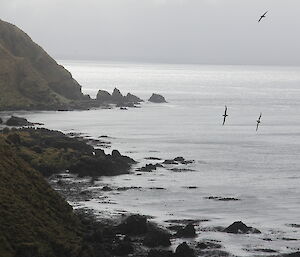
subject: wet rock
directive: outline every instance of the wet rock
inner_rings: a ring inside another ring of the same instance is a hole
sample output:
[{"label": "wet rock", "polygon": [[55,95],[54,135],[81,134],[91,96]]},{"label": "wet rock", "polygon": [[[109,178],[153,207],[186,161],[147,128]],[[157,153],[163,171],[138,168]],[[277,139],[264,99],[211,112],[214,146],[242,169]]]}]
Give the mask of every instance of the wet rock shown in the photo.
[{"label": "wet rock", "polygon": [[201,250],[214,249],[218,249],[222,247],[223,246],[219,244],[214,242],[206,241],[202,241],[204,242],[200,242],[197,244],[197,248]]},{"label": "wet rock", "polygon": [[2,118],[0,118],[0,124],[4,123],[3,122]]},{"label": "wet rock", "polygon": [[112,97],[110,93],[104,90],[99,90],[97,94],[96,100],[102,103],[110,102],[112,101]]},{"label": "wet rock", "polygon": [[32,126],[35,124],[30,122],[27,119],[19,117],[14,116],[10,116],[12,117],[8,119],[6,123],[7,126],[20,126],[18,127],[25,126]]},{"label": "wet rock", "polygon": [[145,216],[137,215],[132,215],[128,217],[121,223],[121,224],[117,226],[117,228],[122,234],[131,235],[139,235],[147,233],[148,229],[147,228],[147,219]]},{"label": "wet rock", "polygon": [[166,103],[166,102],[165,98],[161,95],[153,93],[151,97],[150,97],[148,101],[150,102],[157,103]]},{"label": "wet rock", "polygon": [[173,257],[174,255],[175,254],[171,251],[164,250],[160,249],[151,249],[148,253],[147,257]]},{"label": "wet rock", "polygon": [[166,160],[162,163],[164,164],[169,165],[178,165],[178,162],[177,162],[173,160],[172,160],[168,159],[170,160]]},{"label": "wet rock", "polygon": [[144,102],[143,100],[136,96],[130,93],[128,93],[125,98],[126,101],[129,102],[137,104],[137,103]]},{"label": "wet rock", "polygon": [[148,228],[148,232],[145,237],[143,243],[145,246],[150,247],[154,247],[165,246],[163,247],[170,246],[171,244],[170,239],[171,235],[166,231],[164,229],[160,228],[155,225],[151,224],[151,226],[149,223]]},{"label": "wet rock", "polygon": [[300,257],[300,252],[294,252],[296,253],[292,253],[284,255],[282,256],[286,257]]},{"label": "wet rock", "polygon": [[147,157],[144,159],[149,160],[161,160],[161,158],[155,157]]},{"label": "wet rock", "polygon": [[193,249],[188,246],[186,242],[183,242],[183,243],[179,245],[176,249],[175,253],[175,257],[195,257],[195,254]]},{"label": "wet rock", "polygon": [[237,234],[254,233],[261,233],[258,229],[251,227],[249,227],[242,222],[241,221],[237,221],[235,222],[225,229],[222,231],[224,232]]},{"label": "wet rock", "polygon": [[191,223],[187,225],[183,228],[178,230],[178,231],[175,236],[177,237],[190,238],[194,237],[196,236],[196,232],[193,224]]},{"label": "wet rock", "polygon": [[222,197],[214,196],[210,196],[208,197],[204,197],[204,198],[209,200],[224,201],[238,201],[241,199],[230,197]]},{"label": "wet rock", "polygon": [[137,169],[137,171],[147,172],[151,172],[155,170],[159,167],[164,167],[160,164],[146,164],[146,165],[142,167]]},{"label": "wet rock", "polygon": [[109,191],[113,191],[113,189],[112,188],[108,186],[105,186],[100,190],[108,192]]},{"label": "wet rock", "polygon": [[173,159],[175,160],[173,161],[179,162],[183,162],[186,160],[182,157],[177,157]]}]

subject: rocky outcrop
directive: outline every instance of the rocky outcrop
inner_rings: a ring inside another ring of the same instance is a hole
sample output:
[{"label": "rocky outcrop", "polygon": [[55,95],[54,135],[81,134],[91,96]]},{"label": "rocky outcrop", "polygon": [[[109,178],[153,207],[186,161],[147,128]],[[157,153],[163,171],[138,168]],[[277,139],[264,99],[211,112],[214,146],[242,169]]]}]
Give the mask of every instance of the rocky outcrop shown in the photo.
[{"label": "rocky outcrop", "polygon": [[3,122],[2,118],[0,118],[0,124],[4,123]]},{"label": "rocky outcrop", "polygon": [[19,127],[26,126],[32,126],[35,124],[33,123],[28,121],[27,119],[19,117],[14,116],[10,116],[12,117],[10,118],[6,121],[6,125],[9,126],[15,126]]},{"label": "rocky outcrop", "polygon": [[102,103],[107,103],[112,101],[112,97],[110,93],[104,90],[99,90],[96,97],[97,100]]},{"label": "rocky outcrop", "polygon": [[167,102],[163,96],[158,94],[153,93],[152,95],[148,100],[149,102],[158,103],[165,103]]},{"label": "rocky outcrop", "polygon": [[179,229],[177,233],[176,234],[177,237],[190,238],[192,238],[196,236],[196,232],[193,224],[191,223],[187,225],[183,228]]},{"label": "rocky outcrop", "polygon": [[46,109],[44,110],[64,108],[71,106],[75,106],[74,101],[85,101],[91,99],[87,96],[83,95],[81,91],[81,86],[73,79],[71,74],[63,67],[57,64],[55,60],[50,57],[42,48],[32,41],[28,35],[14,25],[0,20],[0,110],[23,109]]},{"label": "rocky outcrop", "polygon": [[[94,147],[77,138],[70,138],[61,132],[38,128],[24,128],[22,129],[7,131],[5,135],[4,135],[18,151],[19,156],[30,164],[44,175],[47,176],[67,170],[72,173],[77,174],[82,177],[85,176],[99,177],[104,175],[109,176],[117,175],[127,173],[130,169],[131,165],[135,163],[134,160],[126,156],[121,155],[117,150],[112,151],[112,154],[105,154],[103,150],[99,149],[94,149]],[[15,138],[18,137],[18,140],[10,140],[11,138]]]},{"label": "rocky outcrop", "polygon": [[130,93],[128,93],[125,98],[127,102],[131,102],[136,104],[140,103],[145,101],[140,98]]},{"label": "rocky outcrop", "polygon": [[190,247],[188,245],[186,242],[184,242],[178,246],[175,251],[175,257],[196,257],[194,250]]},{"label": "rocky outcrop", "polygon": [[98,91],[96,99],[97,101],[98,102],[102,104],[116,104],[118,108],[119,107],[136,107],[135,105],[140,103],[144,101],[143,100],[136,96],[130,93],[129,93],[125,96],[123,96],[123,95],[118,88],[115,88],[111,94],[108,92],[104,90],[100,90]]},{"label": "rocky outcrop", "polygon": [[242,222],[241,221],[237,221],[235,222],[225,229],[222,231],[224,232],[238,234],[254,233],[258,234],[261,233],[258,229],[251,227],[249,227]]}]

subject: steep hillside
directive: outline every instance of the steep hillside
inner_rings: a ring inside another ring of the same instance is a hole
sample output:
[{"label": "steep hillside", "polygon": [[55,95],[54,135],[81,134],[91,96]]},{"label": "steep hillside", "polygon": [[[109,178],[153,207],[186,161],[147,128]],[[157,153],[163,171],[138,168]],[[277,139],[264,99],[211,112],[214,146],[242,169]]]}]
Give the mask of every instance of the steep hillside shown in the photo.
[{"label": "steep hillside", "polygon": [[10,143],[0,135],[0,235],[0,256],[12,257],[25,256],[57,256],[76,256],[80,246],[80,227],[79,222],[72,212],[72,208],[56,193],[52,190],[48,184],[39,173],[31,168],[28,164],[17,157],[10,146]]},{"label": "steep hillside", "polygon": [[88,100],[90,98],[82,94],[80,85],[74,80],[69,72],[64,68],[56,63],[42,48],[32,41],[30,37],[16,26],[0,20],[0,110],[17,109],[55,109],[64,108],[70,105],[74,101]]}]

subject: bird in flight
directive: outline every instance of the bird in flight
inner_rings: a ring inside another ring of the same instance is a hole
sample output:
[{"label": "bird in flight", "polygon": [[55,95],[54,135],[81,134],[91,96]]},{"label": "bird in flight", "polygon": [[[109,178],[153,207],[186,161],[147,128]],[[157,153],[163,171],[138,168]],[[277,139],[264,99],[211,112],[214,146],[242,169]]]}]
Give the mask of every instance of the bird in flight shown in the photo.
[{"label": "bird in flight", "polygon": [[227,106],[225,106],[225,111],[223,117],[224,117],[223,120],[223,124],[221,125],[224,125],[227,117],[228,116],[227,113]]},{"label": "bird in flight", "polygon": [[266,18],[266,14],[269,12],[267,10],[260,18],[258,21],[258,23],[264,18]]},{"label": "bird in flight", "polygon": [[262,113],[260,113],[260,115],[257,121],[256,131],[257,131],[259,126],[261,122]]}]

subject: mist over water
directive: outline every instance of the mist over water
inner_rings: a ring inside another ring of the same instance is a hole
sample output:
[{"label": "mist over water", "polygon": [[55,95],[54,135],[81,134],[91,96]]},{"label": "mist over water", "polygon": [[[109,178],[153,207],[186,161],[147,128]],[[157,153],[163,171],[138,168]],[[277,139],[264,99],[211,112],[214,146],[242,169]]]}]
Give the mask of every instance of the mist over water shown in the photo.
[{"label": "mist over water", "polygon": [[[142,103],[141,108],[134,108],[124,111],[118,109],[63,112],[49,112],[17,113],[31,121],[44,123],[47,128],[61,130],[65,132],[80,132],[96,138],[102,135],[107,135],[113,146],[105,152],[117,149],[140,162],[138,167],[151,162],[145,157],[158,157],[164,159],[172,159],[178,155],[196,162],[187,166],[194,171],[179,172],[163,169],[137,176],[132,174],[109,178],[102,178],[98,185],[133,186],[142,187],[142,190],[129,190],[118,194],[106,193],[116,205],[102,204],[92,201],[84,204],[101,210],[105,209],[111,211],[123,209],[134,212],[151,215],[160,222],[170,219],[207,219],[211,221],[201,223],[199,227],[227,226],[238,219],[262,231],[261,235],[246,235],[238,236],[215,232],[200,233],[200,237],[221,240],[228,250],[240,256],[254,256],[253,252],[244,249],[269,248],[283,252],[297,250],[299,246],[299,241],[285,240],[287,238],[300,240],[300,229],[292,228],[286,225],[294,223],[299,224],[300,202],[300,172],[300,145],[300,68],[296,67],[166,65],[61,61],[83,87],[83,92],[95,97],[99,88],[111,91],[117,86],[123,94],[130,92],[144,99],[148,99],[153,92],[163,94],[169,103],[163,104]],[[205,199],[210,196],[231,197],[240,199],[240,201],[224,202]],[[228,117],[225,127],[221,124],[225,105],[228,105]],[[261,126],[256,133],[256,120],[262,112]],[[151,187],[161,187],[166,190],[155,190]],[[190,186],[198,187],[194,189],[186,189]]]}]

